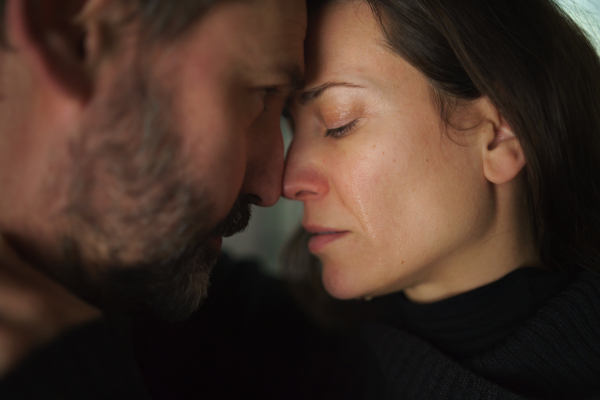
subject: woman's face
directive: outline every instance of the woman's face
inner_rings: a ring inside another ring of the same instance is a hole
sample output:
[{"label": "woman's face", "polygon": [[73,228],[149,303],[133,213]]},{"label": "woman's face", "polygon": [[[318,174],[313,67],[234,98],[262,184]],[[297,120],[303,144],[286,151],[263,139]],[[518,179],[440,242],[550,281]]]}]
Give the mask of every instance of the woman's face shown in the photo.
[{"label": "woman's face", "polygon": [[290,107],[296,130],[287,158],[284,185],[284,196],[304,202],[303,227],[314,235],[308,249],[323,262],[323,283],[330,294],[341,299],[375,296],[400,290],[417,291],[431,285],[443,285],[445,275],[456,272],[455,266],[472,257],[492,220],[492,187],[485,179],[477,146],[461,144],[465,136],[447,135],[438,110],[433,103],[428,83],[418,71],[386,47],[379,26],[367,5],[360,1],[327,6],[311,29],[307,46],[307,84],[304,91]]}]

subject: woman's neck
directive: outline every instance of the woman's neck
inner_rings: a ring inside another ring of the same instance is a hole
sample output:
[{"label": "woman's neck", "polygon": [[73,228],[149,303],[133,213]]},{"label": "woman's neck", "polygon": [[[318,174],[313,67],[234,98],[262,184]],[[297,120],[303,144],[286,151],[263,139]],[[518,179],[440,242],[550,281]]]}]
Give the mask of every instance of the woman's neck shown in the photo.
[{"label": "woman's neck", "polygon": [[469,291],[496,281],[518,268],[527,267],[543,267],[533,232],[528,205],[523,201],[525,197],[520,182],[513,182],[513,184],[499,189],[496,194],[497,206],[490,224],[481,238],[447,256],[439,262],[432,263],[431,268],[426,270],[417,284],[404,290],[405,295],[412,301],[418,303],[429,303],[445,299]]}]

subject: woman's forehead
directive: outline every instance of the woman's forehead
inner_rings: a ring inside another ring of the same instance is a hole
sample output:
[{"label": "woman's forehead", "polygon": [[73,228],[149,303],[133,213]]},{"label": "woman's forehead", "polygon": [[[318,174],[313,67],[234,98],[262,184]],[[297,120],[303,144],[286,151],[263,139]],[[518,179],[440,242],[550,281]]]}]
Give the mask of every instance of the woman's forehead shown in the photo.
[{"label": "woman's forehead", "polygon": [[307,66],[309,70],[314,70],[346,68],[376,54],[383,49],[382,43],[383,39],[380,28],[369,7],[363,3],[356,4],[352,3],[330,5],[321,11],[321,15],[309,25],[306,50]]}]

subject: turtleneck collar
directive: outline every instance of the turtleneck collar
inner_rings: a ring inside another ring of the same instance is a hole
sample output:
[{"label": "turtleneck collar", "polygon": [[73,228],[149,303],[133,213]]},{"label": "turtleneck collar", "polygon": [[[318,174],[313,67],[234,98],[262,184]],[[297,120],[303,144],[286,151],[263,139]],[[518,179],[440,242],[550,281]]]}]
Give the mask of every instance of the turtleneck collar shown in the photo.
[{"label": "turtleneck collar", "polygon": [[458,359],[462,359],[486,350],[502,342],[516,330],[553,296],[563,290],[576,277],[574,272],[527,267],[515,270],[499,280],[471,291],[438,302],[427,304],[416,304],[407,299],[403,292],[393,295],[392,302],[396,321],[400,321],[399,326],[426,340],[442,351]]}]

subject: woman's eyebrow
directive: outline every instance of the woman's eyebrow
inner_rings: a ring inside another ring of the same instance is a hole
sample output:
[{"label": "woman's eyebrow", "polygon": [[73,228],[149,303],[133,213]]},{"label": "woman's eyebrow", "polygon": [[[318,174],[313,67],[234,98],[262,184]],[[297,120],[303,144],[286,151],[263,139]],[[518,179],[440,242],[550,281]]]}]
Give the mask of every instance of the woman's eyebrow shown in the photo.
[{"label": "woman's eyebrow", "polygon": [[322,85],[302,93],[299,98],[299,103],[303,106],[317,99],[327,90],[336,87],[363,88],[365,87],[361,86],[344,82],[329,82]]}]

